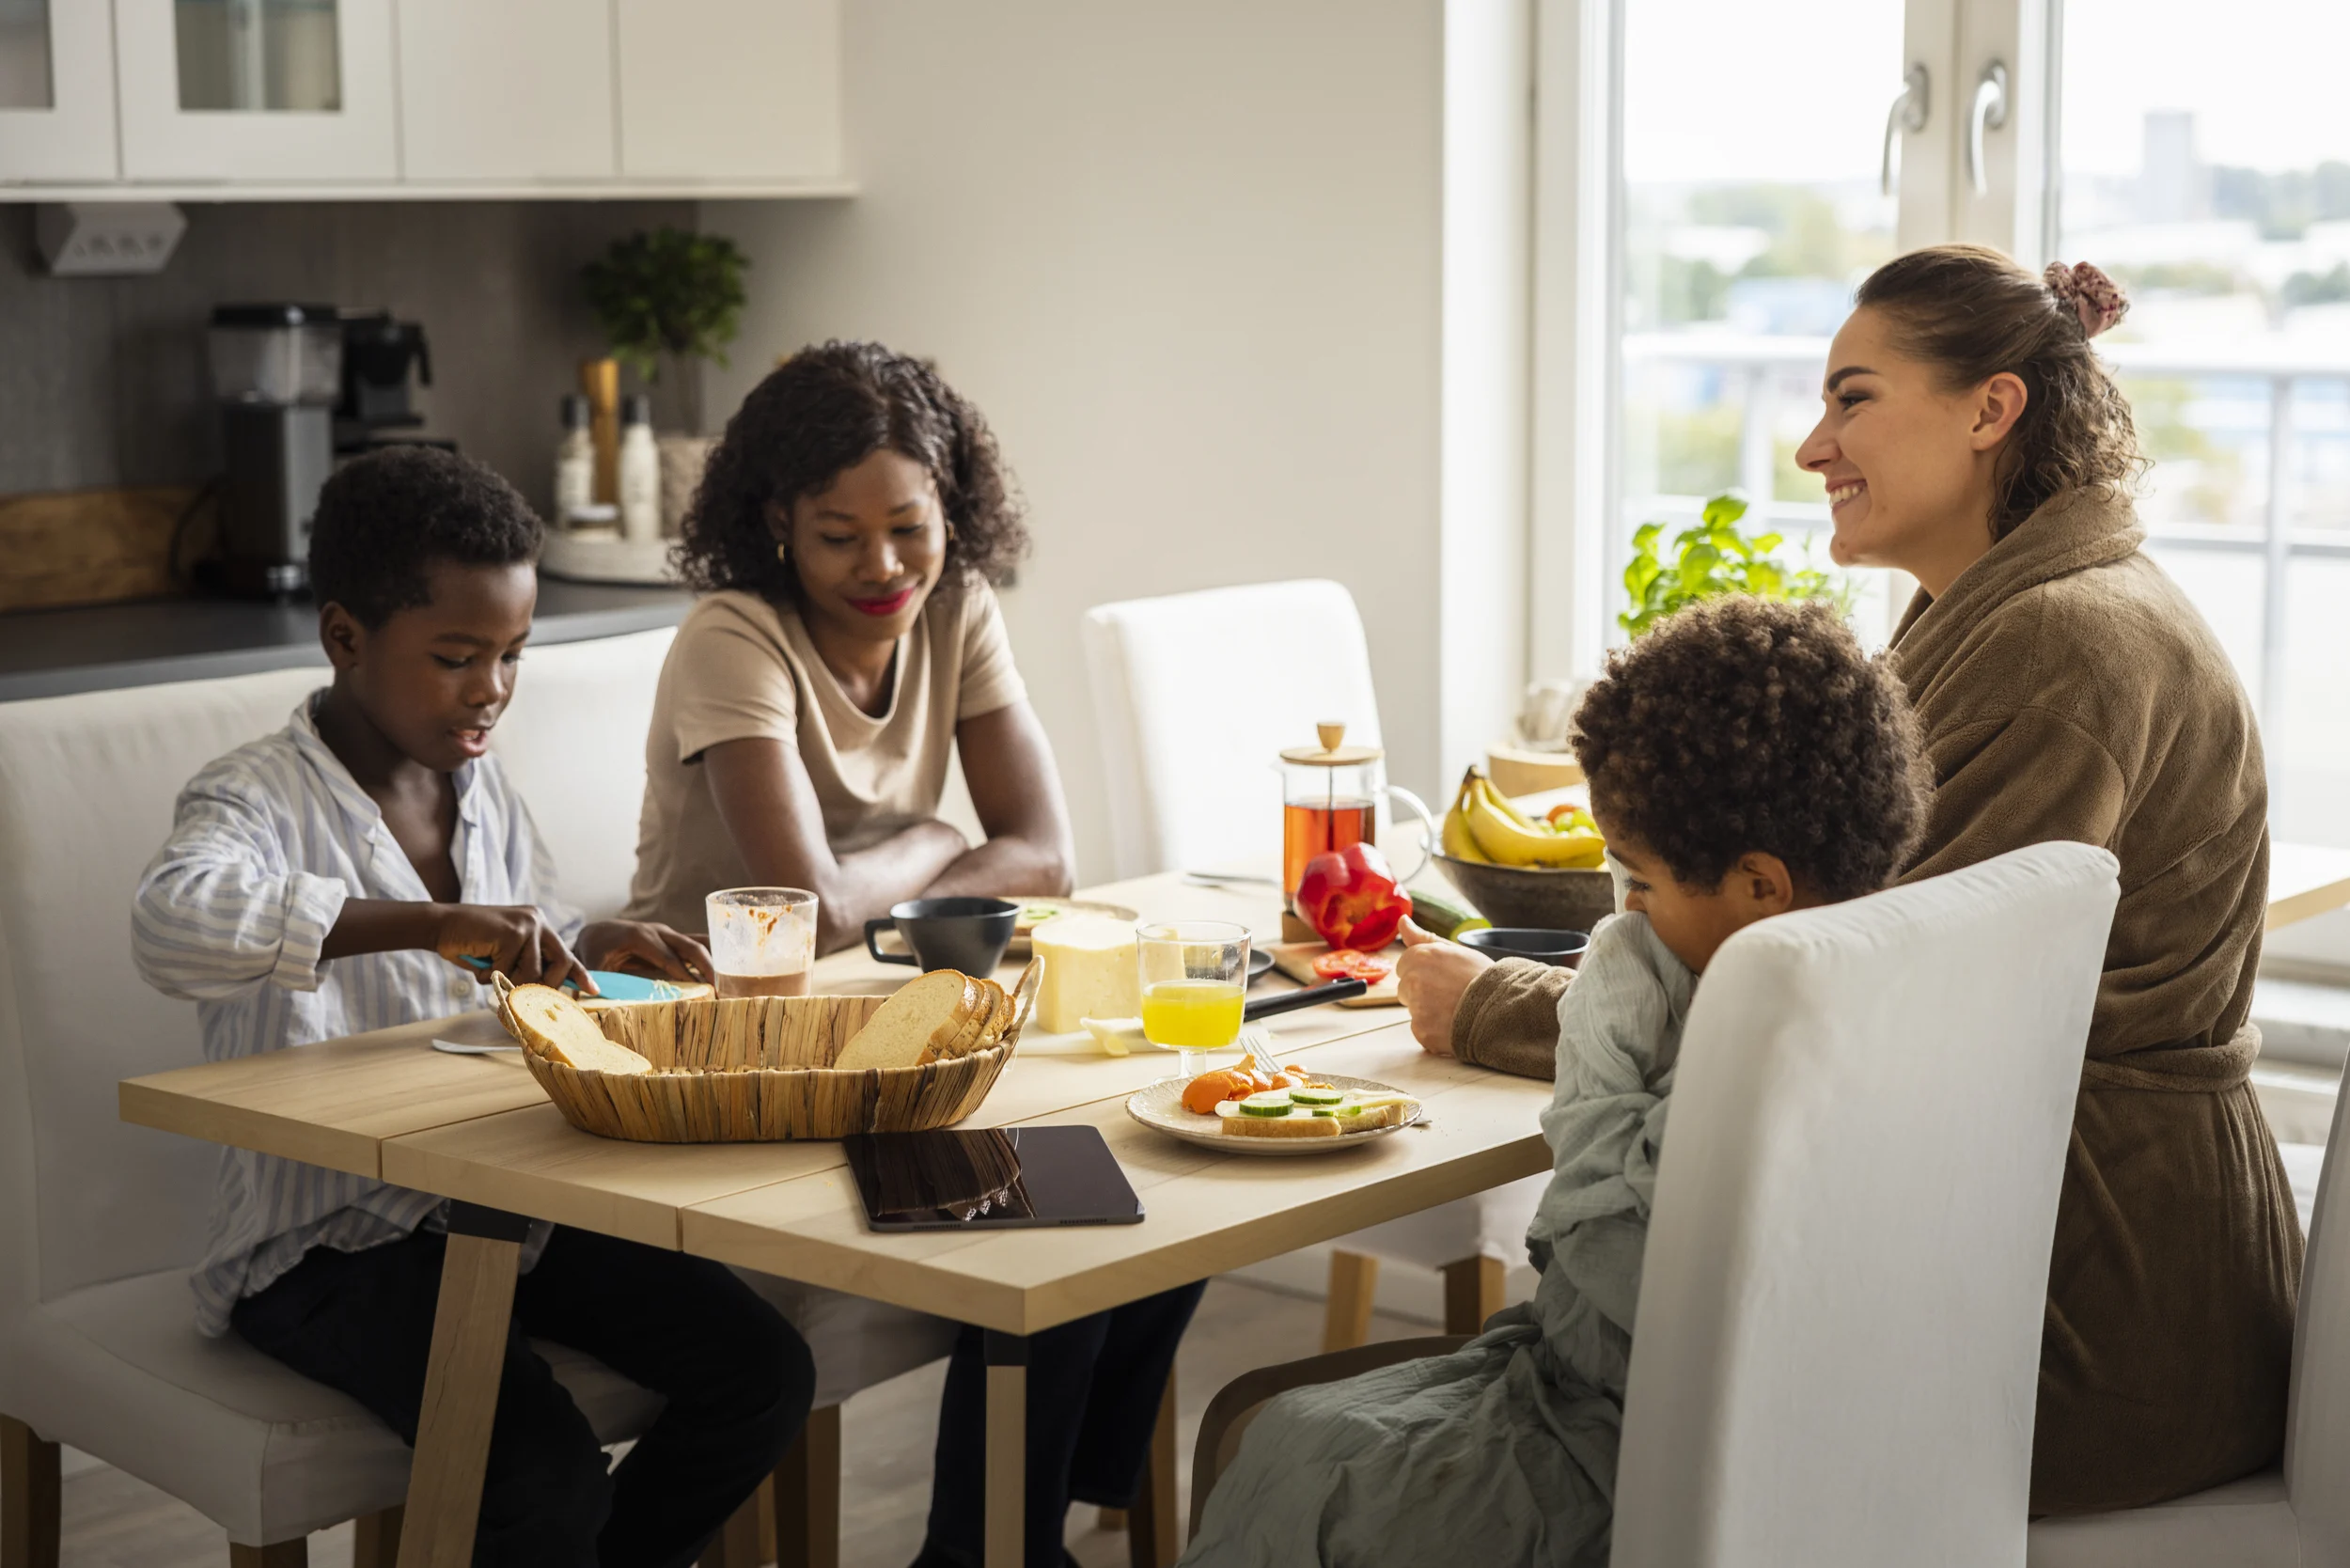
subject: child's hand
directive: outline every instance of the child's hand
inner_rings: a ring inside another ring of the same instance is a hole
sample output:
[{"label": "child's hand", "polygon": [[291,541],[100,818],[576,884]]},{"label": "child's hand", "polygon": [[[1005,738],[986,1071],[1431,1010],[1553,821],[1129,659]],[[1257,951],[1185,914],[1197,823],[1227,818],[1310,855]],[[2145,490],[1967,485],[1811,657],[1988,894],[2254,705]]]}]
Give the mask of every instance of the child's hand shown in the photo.
[{"label": "child's hand", "polygon": [[712,981],[713,962],[702,942],[660,923],[610,920],[592,923],[582,930],[579,948],[590,967],[616,970],[623,967],[623,961],[634,960],[659,976],[678,981]]},{"label": "child's hand", "polygon": [[1405,949],[1397,960],[1398,997],[1409,1014],[1414,1037],[1429,1053],[1449,1057],[1453,1055],[1452,1025],[1466,988],[1493,964],[1492,960],[1471,949],[1431,934],[1407,917],[1400,930]]},{"label": "child's hand", "polygon": [[480,983],[489,983],[492,973],[504,973],[518,983],[537,982],[556,987],[574,979],[587,996],[596,994],[585,968],[534,906],[437,905],[432,946],[442,958],[456,964],[468,957],[486,961],[488,968],[467,967]]}]

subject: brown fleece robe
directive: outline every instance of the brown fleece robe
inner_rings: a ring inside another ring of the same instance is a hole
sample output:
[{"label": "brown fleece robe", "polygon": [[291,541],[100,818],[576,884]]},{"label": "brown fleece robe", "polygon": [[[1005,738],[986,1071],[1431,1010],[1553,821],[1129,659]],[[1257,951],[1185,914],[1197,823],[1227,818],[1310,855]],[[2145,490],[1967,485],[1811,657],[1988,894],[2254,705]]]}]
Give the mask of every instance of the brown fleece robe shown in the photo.
[{"label": "brown fleece robe", "polygon": [[[2121,895],[2107,950],[2061,1192],[2044,1332],[2030,1497],[2035,1514],[2136,1507],[2217,1484],[2270,1464],[2280,1450],[2302,1239],[2276,1145],[2248,1079],[2259,1035],[2247,1022],[2264,919],[2268,856],[2264,765],[2253,716],[2222,651],[2185,595],[2138,548],[2142,535],[2125,500],[2076,494],[2045,505],[1963,573],[1939,601],[1918,595],[1888,654],[1919,715],[1937,782],[1926,839],[1904,880],[1940,874],[2030,843],[2063,839],[2103,846],[2120,859]],[[1561,972],[1511,960],[1471,985],[1455,1022],[1461,1058],[1530,1076],[1550,1076]]]}]

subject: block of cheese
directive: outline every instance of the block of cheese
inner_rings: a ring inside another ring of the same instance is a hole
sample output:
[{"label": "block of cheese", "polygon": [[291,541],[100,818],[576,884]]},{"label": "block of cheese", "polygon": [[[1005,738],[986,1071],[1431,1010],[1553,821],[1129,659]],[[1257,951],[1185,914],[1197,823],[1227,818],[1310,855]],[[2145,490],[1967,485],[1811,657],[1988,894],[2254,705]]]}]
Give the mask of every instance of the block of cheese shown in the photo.
[{"label": "block of cheese", "polygon": [[1038,924],[1031,936],[1032,949],[1042,968],[1035,1011],[1039,1026],[1049,1034],[1077,1032],[1086,1017],[1115,1018],[1136,1016],[1141,1012],[1135,928],[1129,923],[1099,916],[1065,915]]}]

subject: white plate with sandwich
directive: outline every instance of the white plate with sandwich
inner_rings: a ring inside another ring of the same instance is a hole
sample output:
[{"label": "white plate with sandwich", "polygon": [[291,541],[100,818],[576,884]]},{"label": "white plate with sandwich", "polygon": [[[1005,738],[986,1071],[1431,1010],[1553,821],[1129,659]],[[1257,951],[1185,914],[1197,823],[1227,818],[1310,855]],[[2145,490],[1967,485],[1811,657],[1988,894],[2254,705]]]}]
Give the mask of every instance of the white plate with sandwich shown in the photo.
[{"label": "white plate with sandwich", "polygon": [[1184,1140],[1240,1154],[1292,1155],[1323,1153],[1364,1146],[1424,1121],[1425,1111],[1418,1100],[1377,1081],[1327,1074],[1313,1080],[1326,1089],[1277,1090],[1221,1104],[1212,1116],[1191,1112],[1183,1104],[1188,1079],[1173,1076],[1131,1094],[1125,1105],[1129,1116],[1145,1125]]}]

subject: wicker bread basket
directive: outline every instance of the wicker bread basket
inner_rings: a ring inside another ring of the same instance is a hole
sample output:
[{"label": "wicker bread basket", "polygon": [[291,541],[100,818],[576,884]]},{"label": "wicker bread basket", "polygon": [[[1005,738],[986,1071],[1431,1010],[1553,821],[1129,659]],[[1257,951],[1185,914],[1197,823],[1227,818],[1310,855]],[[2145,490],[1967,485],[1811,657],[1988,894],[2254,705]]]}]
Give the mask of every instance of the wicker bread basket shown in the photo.
[{"label": "wicker bread basket", "polygon": [[596,1019],[606,1037],[641,1054],[653,1064],[653,1072],[621,1075],[576,1069],[524,1043],[523,1059],[568,1122],[583,1131],[616,1139],[672,1143],[836,1139],[856,1133],[927,1130],[957,1123],[979,1107],[1016,1047],[1017,1025],[995,1047],[915,1067],[836,1072],[827,1067],[885,998],[872,995],[634,1003],[606,1010]]}]

